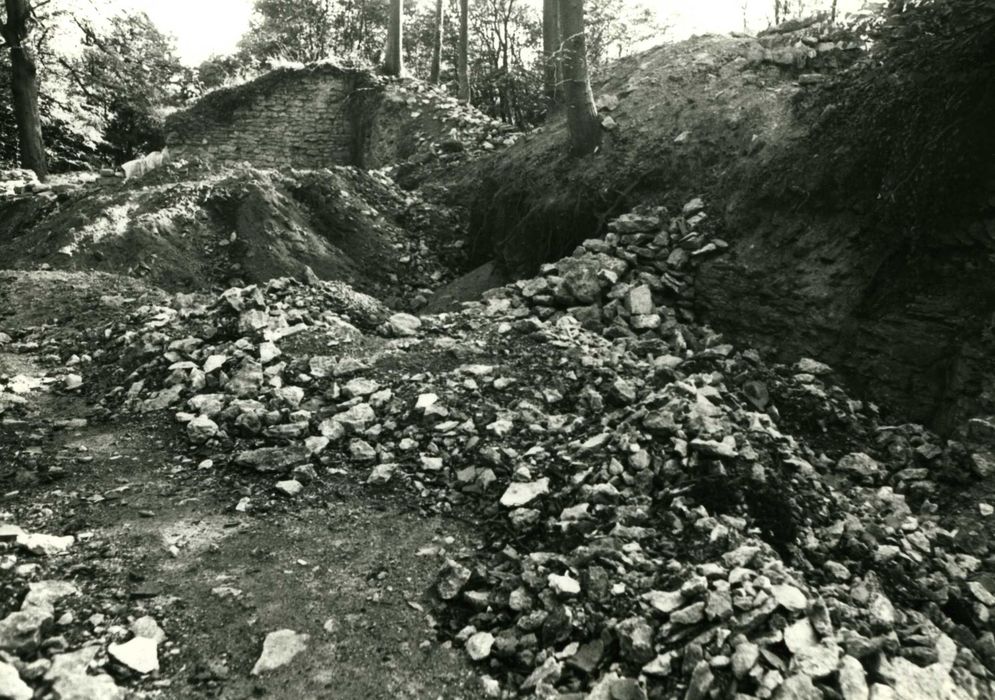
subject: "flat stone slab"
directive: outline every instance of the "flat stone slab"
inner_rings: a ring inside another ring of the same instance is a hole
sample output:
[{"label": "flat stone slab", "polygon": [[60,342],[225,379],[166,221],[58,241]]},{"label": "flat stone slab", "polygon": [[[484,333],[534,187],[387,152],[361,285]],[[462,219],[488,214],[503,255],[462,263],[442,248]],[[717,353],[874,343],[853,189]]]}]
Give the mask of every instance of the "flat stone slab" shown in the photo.
[{"label": "flat stone slab", "polygon": [[251,672],[253,676],[278,669],[290,663],[297,655],[306,650],[310,635],[298,633],[292,630],[286,629],[269,633],[264,641],[262,653]]}]

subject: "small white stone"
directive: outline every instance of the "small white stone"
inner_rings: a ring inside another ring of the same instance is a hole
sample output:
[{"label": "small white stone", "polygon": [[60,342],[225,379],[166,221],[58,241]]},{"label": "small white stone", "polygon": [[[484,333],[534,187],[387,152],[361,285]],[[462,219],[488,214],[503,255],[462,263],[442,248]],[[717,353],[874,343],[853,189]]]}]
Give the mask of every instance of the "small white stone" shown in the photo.
[{"label": "small white stone", "polygon": [[433,405],[437,402],[439,397],[433,393],[420,394],[416,402],[415,408],[418,410],[424,410]]},{"label": "small white stone", "polygon": [[501,505],[510,508],[522,506],[541,496],[549,493],[549,479],[545,477],[534,482],[522,483],[514,483],[510,484],[502,496],[500,500]]},{"label": "small white stone", "polygon": [[478,661],[489,658],[493,644],[495,640],[494,636],[488,632],[477,632],[468,638],[465,645],[465,649],[472,660]]},{"label": "small white stone", "polygon": [[397,465],[393,463],[379,464],[372,470],[366,482],[372,485],[384,485],[389,482],[392,478],[396,469]]},{"label": "small white stone", "polygon": [[266,672],[278,669],[290,663],[297,655],[306,650],[310,636],[306,634],[299,634],[293,630],[285,629],[269,633],[264,641],[262,653],[250,674],[257,676]]},{"label": "small white stone", "polygon": [[303,489],[303,485],[295,479],[286,480],[277,482],[275,486],[276,490],[285,495],[292,497],[298,495]]},{"label": "small white stone", "polygon": [[548,583],[550,588],[557,593],[564,596],[573,596],[580,593],[581,587],[578,581],[567,575],[559,575],[550,573],[548,576]]},{"label": "small white stone", "polygon": [[259,344],[259,358],[261,363],[265,365],[271,362],[281,355],[282,353],[275,343],[269,341]]}]

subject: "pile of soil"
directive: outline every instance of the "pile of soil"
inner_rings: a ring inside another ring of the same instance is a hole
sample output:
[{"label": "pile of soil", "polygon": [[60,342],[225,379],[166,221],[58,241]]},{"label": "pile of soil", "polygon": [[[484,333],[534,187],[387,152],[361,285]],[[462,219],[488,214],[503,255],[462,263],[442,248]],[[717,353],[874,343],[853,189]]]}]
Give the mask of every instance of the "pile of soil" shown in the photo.
[{"label": "pile of soil", "polygon": [[86,187],[53,198],[30,198],[0,205],[0,260],[5,268],[47,268],[59,270],[95,270],[132,275],[165,289],[191,291],[238,281],[255,282],[288,275],[300,278],[313,273],[318,278],[344,280],[411,309],[423,305],[432,288],[449,277],[461,259],[460,214],[450,209],[429,204],[416,195],[402,192],[389,179],[346,166],[316,171],[263,170],[247,165],[222,169],[197,161],[176,163],[141,179],[112,186]]}]

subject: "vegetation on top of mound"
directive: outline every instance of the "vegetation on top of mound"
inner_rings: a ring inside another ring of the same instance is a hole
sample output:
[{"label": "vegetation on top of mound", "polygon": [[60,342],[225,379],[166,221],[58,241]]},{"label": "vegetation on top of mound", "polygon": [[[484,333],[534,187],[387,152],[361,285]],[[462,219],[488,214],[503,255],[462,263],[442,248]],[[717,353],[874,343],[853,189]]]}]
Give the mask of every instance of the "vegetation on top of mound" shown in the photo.
[{"label": "vegetation on top of mound", "polygon": [[[917,239],[967,208],[973,211],[995,175],[995,90],[991,78],[995,71],[995,0],[961,0],[956,3],[939,0],[892,0],[885,14],[866,18],[859,27],[875,42],[866,57],[799,105],[802,113],[818,113],[807,144],[813,155],[802,167],[819,180],[816,187],[829,198],[846,198],[877,212],[888,230],[900,231]],[[781,171],[787,178],[797,176],[797,168]]]}]

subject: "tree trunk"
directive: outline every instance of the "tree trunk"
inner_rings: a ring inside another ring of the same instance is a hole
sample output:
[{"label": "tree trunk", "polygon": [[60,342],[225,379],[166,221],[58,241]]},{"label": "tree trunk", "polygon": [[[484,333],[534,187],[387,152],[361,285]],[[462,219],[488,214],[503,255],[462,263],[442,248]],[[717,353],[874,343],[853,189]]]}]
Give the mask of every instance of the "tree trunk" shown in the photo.
[{"label": "tree trunk", "polygon": [[543,0],[543,45],[544,67],[544,95],[547,106],[547,118],[557,113],[562,105],[562,91],[560,84],[562,73],[559,59],[560,39],[558,11],[558,0]]},{"label": "tree trunk", "polygon": [[403,27],[404,21],[403,0],[391,0],[388,30],[387,50],[385,64],[385,74],[400,77],[403,72]]},{"label": "tree trunk", "polygon": [[11,83],[14,115],[17,125],[22,168],[33,170],[41,180],[45,179],[48,173],[38,102],[38,86],[36,65],[30,50],[26,45],[30,15],[29,0],[5,0],[7,19],[5,24],[0,26],[0,31],[11,52]]},{"label": "tree trunk", "polygon": [[601,141],[601,129],[588,76],[586,52],[585,26],[583,0],[559,0],[559,21],[563,42],[563,67],[567,113],[568,129],[570,134],[571,150],[575,155],[586,155],[596,150]]},{"label": "tree trunk", "polygon": [[444,6],[444,0],[436,0],[436,13],[435,17],[433,49],[430,77],[431,84],[438,84],[440,80],[442,43],[443,42],[445,17]]},{"label": "tree trunk", "polygon": [[469,17],[468,6],[468,0],[460,0],[460,10],[459,41],[457,55],[458,93],[458,100],[468,104],[470,100],[470,90],[468,70]]}]

